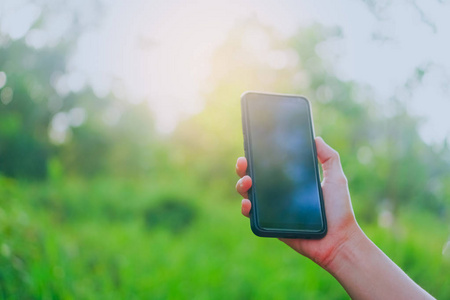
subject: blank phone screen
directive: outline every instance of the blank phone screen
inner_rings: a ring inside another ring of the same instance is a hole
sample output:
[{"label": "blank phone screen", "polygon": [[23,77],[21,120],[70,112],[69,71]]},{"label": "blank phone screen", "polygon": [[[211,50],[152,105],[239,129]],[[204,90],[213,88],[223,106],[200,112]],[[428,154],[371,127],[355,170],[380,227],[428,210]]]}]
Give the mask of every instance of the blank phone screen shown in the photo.
[{"label": "blank phone screen", "polygon": [[248,134],[251,158],[250,166],[252,170],[253,182],[252,193],[255,204],[259,226],[266,229],[300,230],[319,231],[323,229],[323,224],[319,188],[320,188],[315,157],[312,123],[309,105],[306,99],[299,97],[291,97],[271,95],[251,95],[247,97],[248,127]]}]

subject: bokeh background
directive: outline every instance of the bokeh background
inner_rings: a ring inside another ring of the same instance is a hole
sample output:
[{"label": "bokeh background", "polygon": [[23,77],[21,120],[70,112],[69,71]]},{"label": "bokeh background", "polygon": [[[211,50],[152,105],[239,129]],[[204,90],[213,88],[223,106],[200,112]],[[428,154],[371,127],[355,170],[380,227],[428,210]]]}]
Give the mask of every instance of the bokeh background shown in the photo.
[{"label": "bokeh background", "polygon": [[240,198],[235,192],[235,159],[243,154],[240,114],[240,95],[247,90],[302,94],[311,99],[316,132],[340,153],[349,184],[357,220],[369,237],[419,284],[439,299],[450,298],[450,152],[449,148],[450,76],[450,2],[445,0],[361,1],[258,1],[254,0],[230,1],[106,1],[0,0],[0,299],[270,299],[344,299],[349,297],[333,277],[277,240],[258,238],[251,233],[248,220],[240,215]]}]

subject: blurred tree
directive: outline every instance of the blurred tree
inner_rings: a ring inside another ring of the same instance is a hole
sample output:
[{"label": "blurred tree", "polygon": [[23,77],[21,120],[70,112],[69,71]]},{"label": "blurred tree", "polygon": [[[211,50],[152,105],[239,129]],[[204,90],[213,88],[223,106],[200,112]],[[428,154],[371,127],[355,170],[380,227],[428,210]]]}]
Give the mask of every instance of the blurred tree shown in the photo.
[{"label": "blurred tree", "polygon": [[7,175],[12,176],[43,177],[46,172],[46,163],[50,149],[47,137],[47,129],[50,121],[51,113],[45,105],[46,100],[56,93],[49,84],[49,79],[55,70],[61,70],[64,66],[64,52],[59,49],[52,49],[37,51],[28,47],[21,41],[10,41],[0,49],[0,69],[7,74],[7,85],[1,90],[2,100],[0,114],[0,170]]},{"label": "blurred tree", "polygon": [[[146,103],[132,104],[111,94],[99,97],[88,86],[72,88],[67,83],[73,75],[66,63],[83,28],[81,16],[64,2],[39,1],[42,5],[40,16],[21,37],[0,33],[0,122],[0,173],[20,180],[0,176],[0,298],[123,298],[152,296],[156,298],[229,297],[233,295],[246,298],[258,296],[320,298],[340,297],[346,292],[311,262],[299,261],[297,256],[276,243],[250,237],[250,233],[235,211],[235,204],[217,203],[217,199],[236,199],[234,163],[237,156],[243,155],[239,97],[246,90],[303,94],[312,101],[316,132],[340,152],[343,166],[350,183],[354,206],[360,222],[376,222],[380,216],[398,217],[402,208],[414,207],[419,212],[408,215],[412,220],[402,223],[410,236],[399,242],[378,226],[367,226],[368,231],[416,281],[437,296],[449,294],[446,257],[439,255],[448,233],[445,228],[450,202],[449,145],[437,148],[424,143],[416,131],[421,120],[410,116],[403,102],[393,97],[389,112],[381,109],[369,88],[339,79],[333,71],[333,62],[322,55],[329,39],[340,39],[340,30],[316,25],[299,30],[293,37],[286,38],[254,19],[238,23],[214,57],[204,111],[180,124],[173,135],[162,137],[154,133],[152,117]],[[49,14],[67,10],[72,25],[55,41],[38,47],[29,41],[50,20]],[[404,88],[409,92],[427,69],[418,69]],[[43,178],[49,176],[47,182],[28,182],[21,177]],[[274,278],[283,278],[283,289],[273,289]],[[283,259],[268,261],[267,252]],[[262,282],[258,276],[263,273],[267,275]],[[430,217],[424,209],[435,213]]]},{"label": "blurred tree", "polygon": [[357,212],[362,221],[375,222],[378,216],[374,211],[388,209],[396,216],[400,207],[411,205],[427,208],[440,213],[444,210],[443,199],[429,188],[436,181],[440,182],[449,176],[441,170],[449,167],[448,162],[430,146],[424,143],[418,134],[419,120],[408,115],[402,102],[392,99],[392,110],[386,114],[377,103],[370,89],[353,83],[340,80],[333,72],[332,63],[319,55],[326,40],[340,38],[341,32],[335,28],[324,28],[317,25],[301,30],[292,38],[284,39],[271,29],[263,26],[256,20],[248,20],[237,26],[230,34],[227,40],[217,51],[214,59],[211,84],[214,88],[206,95],[207,103],[203,112],[181,124],[174,135],[175,149],[183,159],[184,168],[191,169],[195,168],[202,181],[213,183],[217,181],[235,182],[232,167],[237,156],[243,155],[240,113],[240,95],[246,90],[253,90],[284,93],[303,94],[312,101],[316,133],[323,136],[327,142],[339,151],[349,181]]},{"label": "blurred tree", "polygon": [[[30,2],[23,3],[22,8],[37,12],[38,17],[32,20],[29,28],[19,35],[14,32],[0,32],[0,69],[6,81],[0,88],[0,173],[12,177],[44,178],[47,173],[47,161],[52,157],[65,169],[65,173],[91,175],[107,172],[124,175],[133,175],[149,172],[152,157],[149,145],[154,143],[153,124],[151,114],[144,103],[136,105],[115,97],[111,93],[104,97],[98,97],[84,82],[83,74],[72,74],[68,66],[70,57],[82,32],[96,25],[98,18],[86,19],[85,13],[86,7],[80,8],[76,6],[68,9],[61,3],[54,5],[48,1],[41,1],[39,8]],[[53,22],[65,16],[62,28],[56,28]],[[90,9],[100,10],[99,2],[95,1],[88,5]]]}]

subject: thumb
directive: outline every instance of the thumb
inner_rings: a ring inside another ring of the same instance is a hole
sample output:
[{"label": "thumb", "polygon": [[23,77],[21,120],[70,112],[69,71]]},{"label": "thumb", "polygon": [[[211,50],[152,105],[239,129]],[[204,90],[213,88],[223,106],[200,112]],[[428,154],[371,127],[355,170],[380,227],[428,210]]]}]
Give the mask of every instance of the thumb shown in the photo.
[{"label": "thumb", "polygon": [[327,144],[325,142],[320,136],[315,139],[318,158],[322,165],[324,176],[324,181],[331,181],[339,183],[346,183],[347,181],[345,176],[340,162],[340,158],[338,152],[332,148]]}]

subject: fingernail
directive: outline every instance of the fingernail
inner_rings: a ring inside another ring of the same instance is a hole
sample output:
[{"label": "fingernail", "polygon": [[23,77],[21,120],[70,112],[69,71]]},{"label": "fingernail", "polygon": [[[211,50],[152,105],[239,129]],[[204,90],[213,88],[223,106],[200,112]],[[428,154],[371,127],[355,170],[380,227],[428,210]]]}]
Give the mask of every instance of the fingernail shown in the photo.
[{"label": "fingernail", "polygon": [[239,179],[239,187],[242,188],[243,188],[243,179],[241,179],[243,178]]}]

